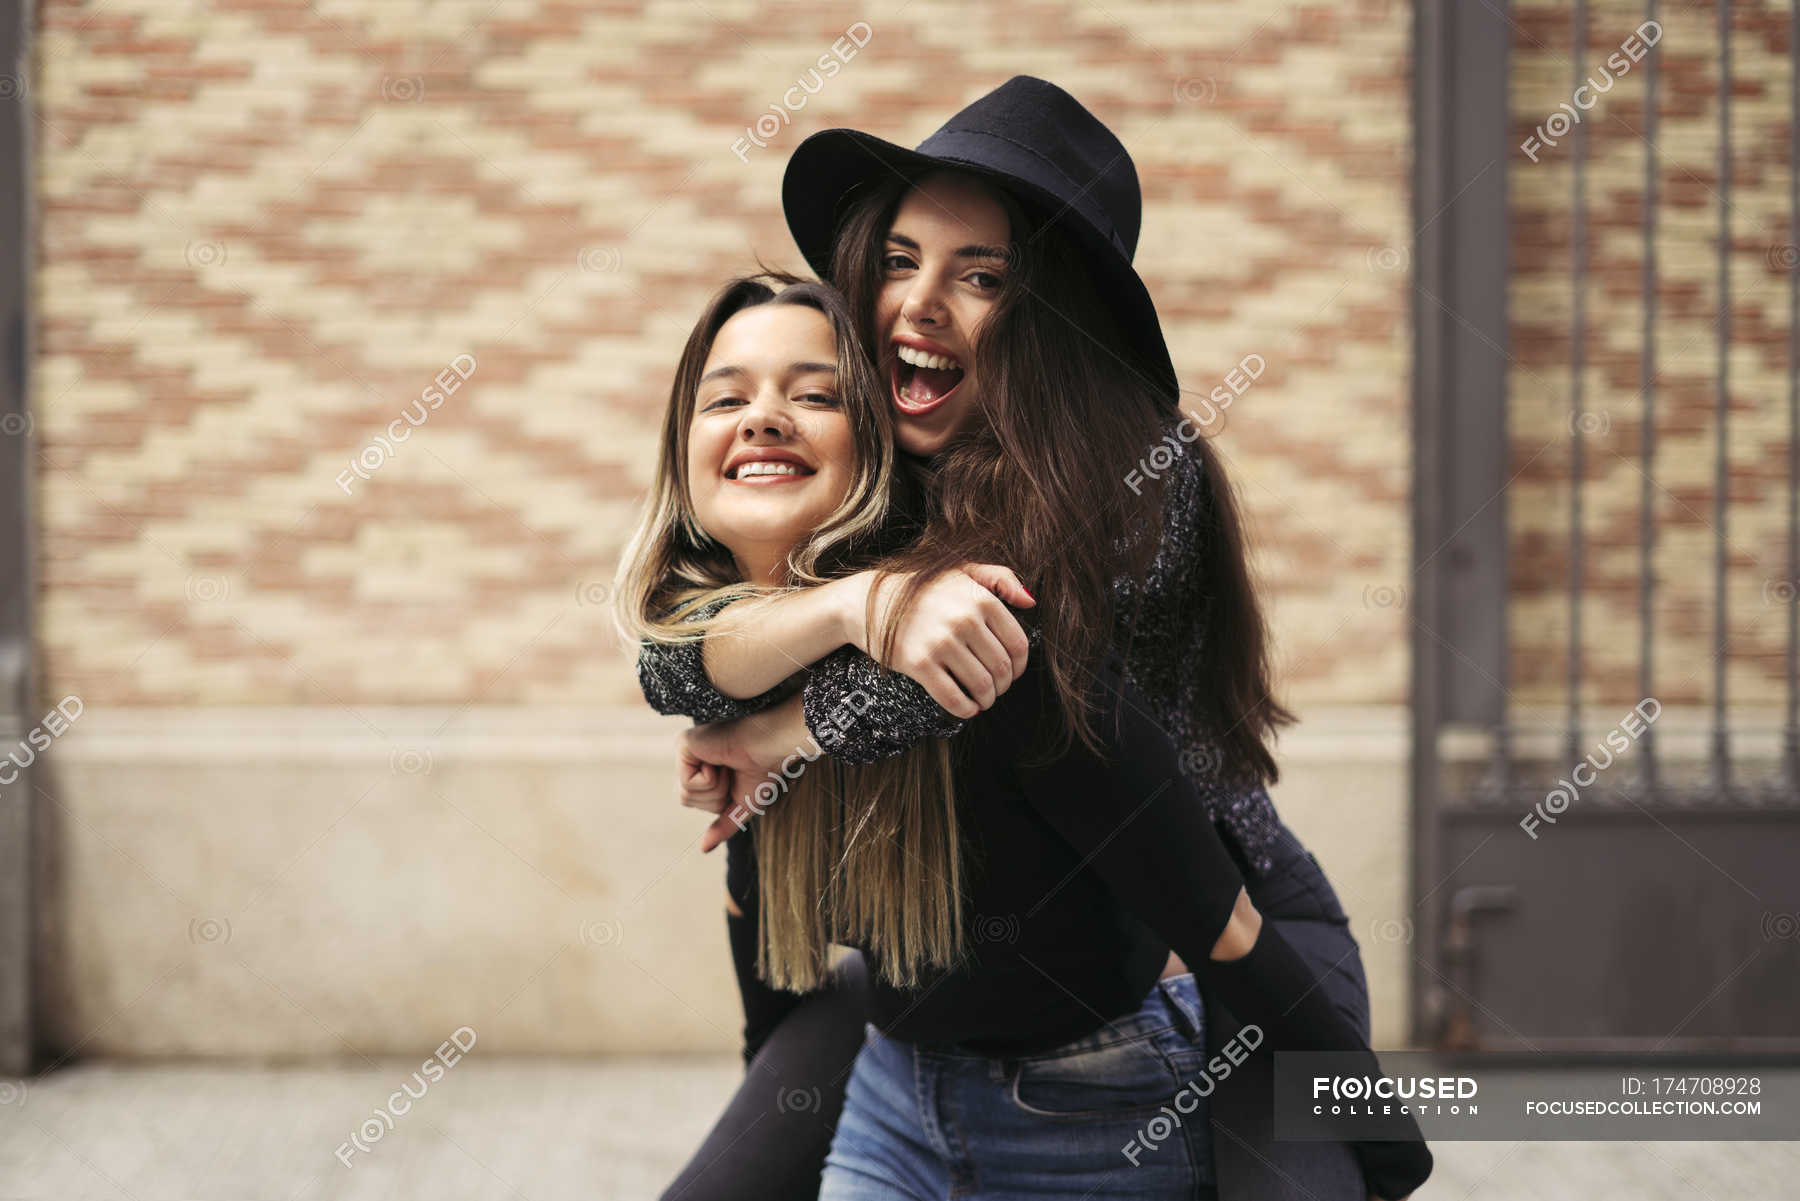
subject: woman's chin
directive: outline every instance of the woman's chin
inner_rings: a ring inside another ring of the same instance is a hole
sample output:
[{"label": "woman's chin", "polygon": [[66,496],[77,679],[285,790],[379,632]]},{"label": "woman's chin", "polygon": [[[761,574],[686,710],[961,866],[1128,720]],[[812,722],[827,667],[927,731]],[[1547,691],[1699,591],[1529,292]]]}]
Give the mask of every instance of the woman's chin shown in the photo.
[{"label": "woman's chin", "polygon": [[[958,433],[971,409],[969,398],[958,395],[941,405],[922,413],[913,413],[896,404],[893,411],[895,439],[900,450],[916,457],[929,458],[942,451]],[[965,384],[957,389],[959,394],[964,390]]]},{"label": "woman's chin", "polygon": [[941,452],[954,436],[957,428],[953,425],[946,425],[937,429],[938,423],[911,422],[901,417],[896,422],[895,437],[898,448],[905,453],[920,458],[931,458]]},{"label": "woman's chin", "polygon": [[783,503],[778,500],[754,500],[735,505],[730,516],[700,523],[715,539],[741,558],[747,549],[775,546],[791,547],[804,543],[830,513],[829,507]]}]

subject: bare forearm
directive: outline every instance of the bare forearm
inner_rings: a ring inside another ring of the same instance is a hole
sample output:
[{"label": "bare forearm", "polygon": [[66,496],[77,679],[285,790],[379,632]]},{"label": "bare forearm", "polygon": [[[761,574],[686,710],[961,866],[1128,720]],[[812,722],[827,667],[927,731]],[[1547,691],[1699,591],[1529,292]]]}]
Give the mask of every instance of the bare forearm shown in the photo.
[{"label": "bare forearm", "polygon": [[1212,949],[1211,956],[1212,961],[1227,962],[1240,959],[1254,948],[1261,931],[1262,919],[1249,897],[1246,889],[1240,887],[1232,914]]},{"label": "bare forearm", "polygon": [[867,593],[867,575],[860,574],[771,597],[740,601],[721,612],[704,644],[703,662],[708,678],[724,695],[741,699],[760,695],[855,638]]}]

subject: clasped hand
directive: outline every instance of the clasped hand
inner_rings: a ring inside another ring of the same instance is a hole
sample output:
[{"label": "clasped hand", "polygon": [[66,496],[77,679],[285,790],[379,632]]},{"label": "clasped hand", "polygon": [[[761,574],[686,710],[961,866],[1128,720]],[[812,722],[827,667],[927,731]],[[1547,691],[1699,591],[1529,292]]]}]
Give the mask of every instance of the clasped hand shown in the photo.
[{"label": "clasped hand", "polygon": [[[852,607],[844,627],[849,642],[887,666],[916,680],[946,712],[965,720],[992,706],[1024,669],[1029,648],[1024,630],[1006,604],[1029,608],[1037,603],[1012,571],[996,564],[968,564],[926,582],[894,628],[891,655],[881,658],[898,598],[909,577],[903,574],[880,577],[866,571],[853,578]],[[683,805],[717,815],[701,839],[702,850],[709,853],[786,790],[780,785],[794,759],[814,759],[821,751],[806,727],[799,695],[779,705],[742,718],[695,727],[683,733],[678,754],[678,794]]]}]

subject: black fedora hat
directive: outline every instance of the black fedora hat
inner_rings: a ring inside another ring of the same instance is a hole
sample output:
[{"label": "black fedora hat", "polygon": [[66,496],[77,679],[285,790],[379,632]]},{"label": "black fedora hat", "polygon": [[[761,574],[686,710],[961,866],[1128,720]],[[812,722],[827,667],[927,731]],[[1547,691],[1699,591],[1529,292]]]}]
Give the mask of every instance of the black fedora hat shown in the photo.
[{"label": "black fedora hat", "polygon": [[964,170],[993,180],[1087,250],[1094,283],[1115,315],[1138,368],[1172,404],[1178,399],[1176,375],[1150,294],[1132,265],[1141,221],[1141,194],[1134,164],[1120,140],[1070,94],[1045,80],[1021,74],[971,103],[912,150],[853,129],[830,129],[810,135],[793,151],[783,178],[783,205],[788,227],[807,262],[823,279],[829,276],[836,227],[847,202],[861,190],[897,176],[915,180],[934,166]]}]

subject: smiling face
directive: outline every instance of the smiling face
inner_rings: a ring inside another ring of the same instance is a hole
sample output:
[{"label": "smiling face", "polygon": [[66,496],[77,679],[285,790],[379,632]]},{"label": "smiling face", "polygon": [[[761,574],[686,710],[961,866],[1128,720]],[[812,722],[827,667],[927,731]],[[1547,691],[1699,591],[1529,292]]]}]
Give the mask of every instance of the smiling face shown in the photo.
[{"label": "smiling face", "polygon": [[747,581],[785,585],[785,556],[841,505],[851,485],[856,452],[850,424],[841,402],[836,375],[837,352],[830,322],[816,309],[794,304],[760,304],[735,314],[719,328],[703,368],[688,431],[686,474],[694,518],[706,533],[729,549]]},{"label": "smiling face", "polygon": [[981,396],[975,353],[982,324],[997,302],[1005,276],[1011,229],[1007,214],[993,189],[966,175],[942,172],[927,176],[903,198],[885,239],[881,285],[875,301],[875,335],[879,340],[879,363],[894,409],[897,443],[908,453],[927,457],[940,451],[965,424]]}]

